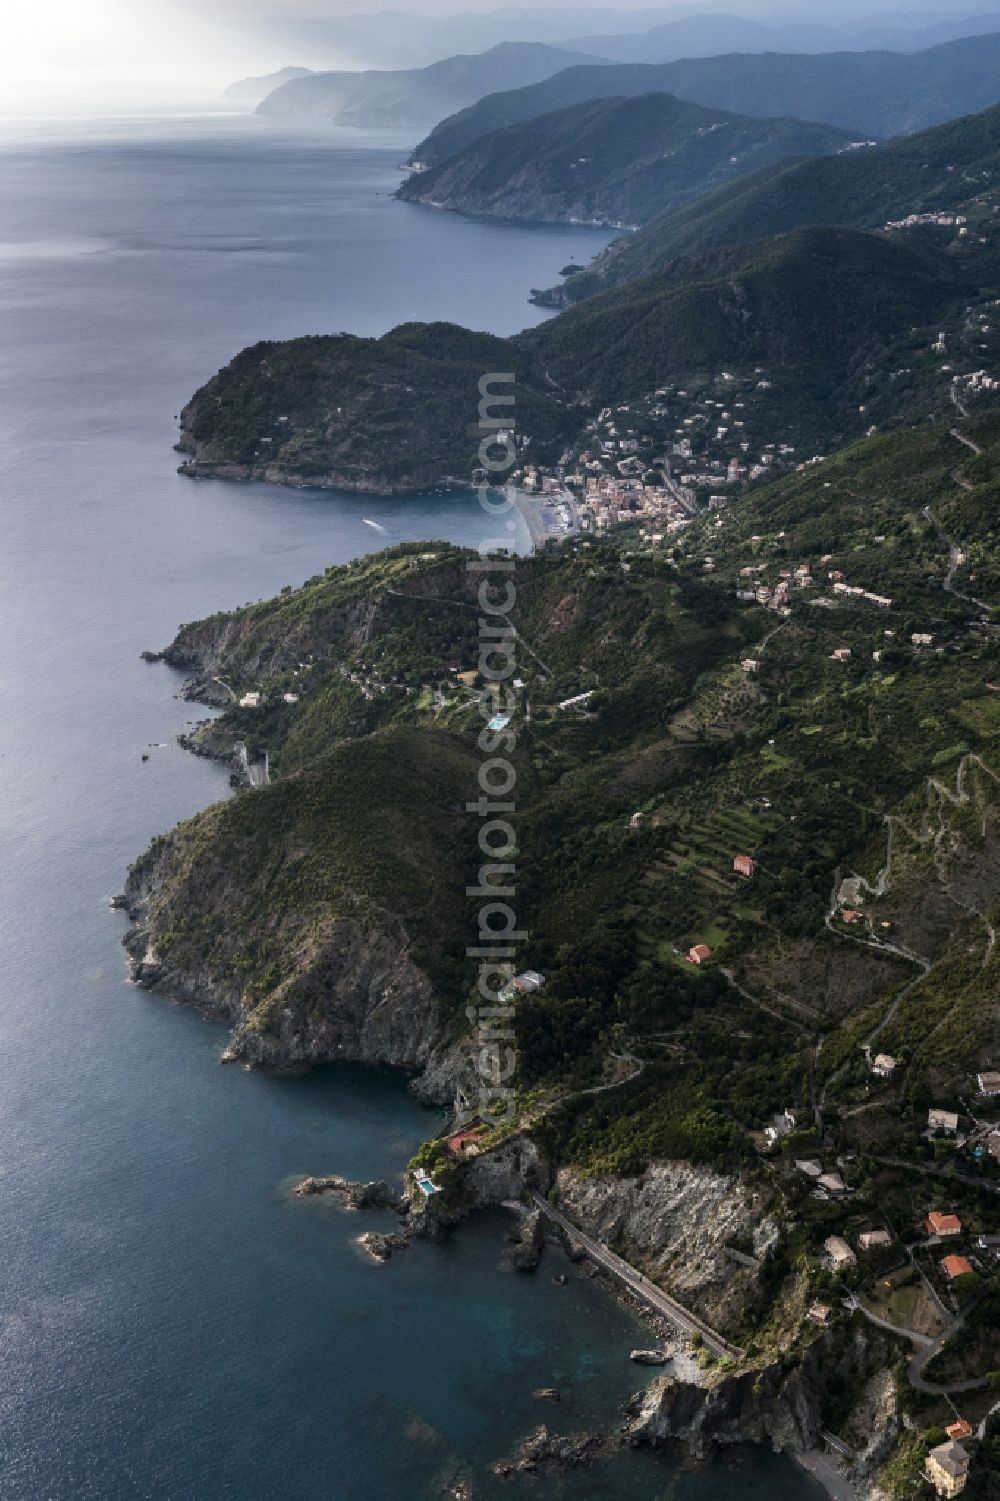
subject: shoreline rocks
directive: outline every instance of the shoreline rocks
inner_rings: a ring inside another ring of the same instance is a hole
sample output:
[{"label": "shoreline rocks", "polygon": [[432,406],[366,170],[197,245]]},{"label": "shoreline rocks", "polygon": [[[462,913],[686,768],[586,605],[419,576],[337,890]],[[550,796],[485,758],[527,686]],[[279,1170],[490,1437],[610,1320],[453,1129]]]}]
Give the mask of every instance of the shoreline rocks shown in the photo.
[{"label": "shoreline rocks", "polygon": [[318,1196],[333,1192],[342,1194],[348,1206],[354,1210],[374,1209],[388,1211],[404,1217],[410,1211],[410,1201],[407,1195],[383,1180],[379,1180],[363,1183],[346,1179],[339,1175],[331,1175],[322,1177],[310,1176],[301,1180],[293,1190],[295,1196],[302,1198]]},{"label": "shoreline rocks", "polygon": [[410,1241],[405,1234],[398,1232],[382,1233],[369,1231],[358,1237],[358,1244],[377,1262],[386,1263],[395,1252],[410,1249]]},{"label": "shoreline rocks", "polygon": [[622,1437],[599,1432],[586,1432],[565,1436],[552,1433],[545,1425],[541,1425],[523,1440],[513,1459],[496,1461],[491,1468],[499,1478],[508,1478],[516,1474],[532,1474],[552,1472],[564,1472],[588,1466],[623,1445]]}]

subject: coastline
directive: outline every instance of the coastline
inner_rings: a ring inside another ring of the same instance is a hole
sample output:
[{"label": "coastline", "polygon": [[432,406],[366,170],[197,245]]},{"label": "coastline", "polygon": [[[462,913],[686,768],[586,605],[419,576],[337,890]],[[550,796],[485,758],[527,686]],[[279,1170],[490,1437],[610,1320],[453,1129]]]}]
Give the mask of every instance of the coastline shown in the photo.
[{"label": "coastline", "polygon": [[[357,478],[333,475],[304,479],[278,467],[266,468],[221,461],[206,461],[195,456],[183,462],[177,469],[178,474],[195,481],[210,479],[233,484],[268,484],[295,490],[326,492],[340,490],[349,494],[366,494],[396,498],[419,494],[422,489],[445,485],[475,492],[477,488],[471,481],[447,475],[422,485],[402,484],[361,483]],[[566,488],[555,495],[537,495],[514,486],[498,486],[497,489],[511,498],[528,532],[532,550],[543,548],[549,542],[561,542],[578,534],[580,528],[575,499]],[[561,503],[568,507],[569,525],[559,526],[551,513],[553,507]],[[187,452],[181,443],[176,450]]]},{"label": "coastline", "polygon": [[[580,533],[575,501],[565,489],[556,496],[537,496],[516,487],[509,487],[505,491],[512,499],[528,531],[533,550],[543,548],[549,542],[563,542]],[[553,507],[560,502],[568,506],[570,524],[564,527],[556,524],[551,513]]]},{"label": "coastline", "polygon": [[798,1466],[812,1477],[832,1501],[861,1501],[860,1494],[834,1460],[822,1450],[811,1450],[799,1453],[792,1453],[791,1457]]}]

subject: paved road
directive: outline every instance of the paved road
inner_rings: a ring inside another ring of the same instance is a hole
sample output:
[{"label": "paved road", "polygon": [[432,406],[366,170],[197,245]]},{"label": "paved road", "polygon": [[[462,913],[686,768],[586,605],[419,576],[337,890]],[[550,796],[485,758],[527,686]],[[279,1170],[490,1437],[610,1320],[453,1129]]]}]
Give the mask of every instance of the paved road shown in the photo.
[{"label": "paved road", "polygon": [[940,1335],[933,1339],[916,1331],[894,1324],[876,1315],[852,1293],[845,1301],[845,1305],[858,1311],[873,1325],[908,1339],[919,1347],[908,1362],[907,1373],[910,1384],[919,1391],[936,1396],[946,1396],[975,1391],[986,1385],[986,1378],[978,1378],[946,1385],[932,1383],[925,1380],[922,1373],[925,1368],[961,1328],[968,1315],[988,1293],[987,1289],[968,1305],[959,1316],[951,1318],[948,1325]]},{"label": "paved road", "polygon": [[877,1315],[864,1304],[856,1294],[850,1294],[845,1301],[847,1306],[862,1313],[867,1320],[874,1325],[891,1333],[902,1336],[923,1347],[931,1348],[936,1343],[931,1337],[905,1327],[897,1325]]},{"label": "paved road", "polygon": [[969,1315],[989,1294],[990,1289],[984,1289],[962,1311],[932,1344],[921,1349],[911,1359],[907,1372],[909,1381],[917,1390],[934,1395],[958,1394],[977,1390],[986,1385],[986,1377],[945,1385],[941,1385],[925,1381],[922,1375],[923,1369],[944,1347],[961,1328]]},{"label": "paved road", "polygon": [[792,1456],[801,1468],[812,1474],[833,1501],[859,1501],[858,1493],[830,1456],[819,1450],[813,1450]]},{"label": "paved road", "polygon": [[918,1172],[956,1181],[961,1184],[979,1188],[1000,1195],[1000,1185],[984,1182],[959,1172],[952,1166],[940,1166],[936,1164],[893,1157],[874,1156],[873,1160],[882,1165]]},{"label": "paved road", "polygon": [[[781,1023],[794,1027],[801,1031],[809,1030],[799,1021],[773,1009],[748,991],[737,981],[733,970],[724,966],[720,966],[720,972],[734,990],[749,1002]],[[790,1005],[796,1006],[796,1002],[789,1000]]]},{"label": "paved road", "polygon": [[660,1289],[641,1273],[601,1243],[584,1233],[536,1191],[530,1194],[537,1208],[582,1246],[592,1261],[606,1271],[654,1310],[662,1315],[687,1334],[699,1334],[713,1354],[739,1360],[744,1352],[729,1343],[708,1325]]},{"label": "paved road", "polygon": [[[923,509],[923,515],[935,528],[941,541],[949,548],[949,566],[942,587],[953,596],[982,610],[988,612],[992,607],[989,603],[961,592],[954,587],[953,580],[965,557],[964,551],[954,539],[947,534],[934,515],[929,505]],[[977,454],[982,452],[977,446],[953,429],[953,434],[962,442],[968,444]],[[973,487],[960,479],[958,483],[965,483],[968,489]]]},{"label": "paved road", "polygon": [[976,456],[981,455],[983,451],[981,447],[971,439],[964,435],[956,428],[950,429],[951,436],[971,450]]}]

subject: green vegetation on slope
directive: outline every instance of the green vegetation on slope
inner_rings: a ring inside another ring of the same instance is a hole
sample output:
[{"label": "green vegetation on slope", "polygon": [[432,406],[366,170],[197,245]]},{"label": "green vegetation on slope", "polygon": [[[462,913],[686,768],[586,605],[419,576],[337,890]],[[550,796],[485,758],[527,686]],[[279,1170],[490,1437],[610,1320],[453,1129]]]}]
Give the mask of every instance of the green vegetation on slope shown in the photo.
[{"label": "green vegetation on slope", "polygon": [[541,348],[549,371],[604,404],[634,398],[654,388],[667,372],[678,381],[698,371],[767,366],[782,370],[784,401],[793,405],[801,437],[817,442],[860,430],[857,408],[868,372],[892,362],[890,352],[910,330],[942,318],[960,293],[957,275],[939,256],[900,242],[848,230],[816,229],[680,262],[659,273],[588,300],[522,339]]},{"label": "green vegetation on slope", "polygon": [[271,473],[294,482],[389,490],[427,486],[450,474],[468,479],[476,462],[479,438],[468,434],[478,417],[479,380],[486,371],[515,372],[517,380],[518,419],[543,454],[566,427],[568,415],[547,390],[531,353],[516,343],[445,324],[401,325],[379,340],[336,335],[260,344],[242,352],[195,396],[182,414],[182,449],[195,456],[200,473],[228,465],[245,474]]},{"label": "green vegetation on slope", "polygon": [[819,228],[678,261],[650,276],[597,296],[533,330],[506,341],[444,324],[401,326],[377,341],[343,335],[259,345],[245,351],[196,394],[183,413],[182,449],[192,456],[185,472],[389,491],[423,487],[447,476],[468,482],[478,464],[476,422],[481,375],[492,370],[515,374],[517,442],[532,462],[552,464],[580,436],[595,408],[648,394],[664,381],[679,383],[727,370],[747,375],[763,365],[781,373],[758,403],[760,423],[794,445],[822,451],[859,436],[873,422],[906,423],[943,409],[949,383],[934,367],[923,381],[911,377],[917,356],[931,349],[939,332],[960,334],[973,304],[989,308],[998,277],[991,248],[961,240],[961,248],[832,228]]},{"label": "green vegetation on slope", "polygon": [[[843,1109],[847,1141],[891,1156],[931,1100],[952,1099],[991,1058],[992,1024],[980,1001],[999,976],[987,925],[1000,900],[1000,726],[991,695],[1000,670],[1000,645],[977,609],[943,588],[965,589],[995,525],[1000,423],[973,430],[984,453],[953,480],[966,452],[943,427],[868,441],[821,466],[751,493],[738,508],[682,532],[670,554],[587,543],[517,561],[516,625],[523,648],[516,710],[518,918],[529,933],[522,960],[546,974],[546,986],[519,1005],[517,1027],[522,1083],[557,1096],[542,1128],[555,1154],[592,1170],[631,1171],[663,1153],[723,1164],[752,1153],[751,1135],[782,1107]],[[478,580],[455,549],[436,544],[401,548],[333,570],[271,602],[184,628],[167,659],[264,695],[260,710],[231,709],[205,731],[210,745],[250,734],[269,752],[278,781],[186,824],[153,853],[171,874],[157,913],[156,951],[175,969],[202,968],[243,984],[265,1031],[292,987],[304,984],[322,1008],[313,958],[330,923],[353,913],[364,922],[403,921],[459,1038],[475,974],[461,941],[475,911],[462,894],[480,859],[472,820],[460,810],[476,789],[477,694],[456,676],[476,663]],[[847,1123],[854,1104],[872,1101],[862,1043],[883,1018],[882,1040],[903,1062],[884,1099]],[[735,597],[745,575],[774,583],[798,566],[814,578],[778,617]],[[633,1083],[589,1097],[613,1054],[645,1060]],[[889,607],[837,595],[827,577],[833,573],[892,598]],[[830,893],[851,876],[861,924],[846,925]],[[952,576],[940,529],[959,527],[965,562]],[[697,971],[684,956],[698,942],[712,949],[711,963]],[[737,854],[757,862],[750,882],[733,872]],[[590,690],[586,707],[560,710],[563,700]],[[897,1194],[908,1215],[920,1180]],[[880,881],[892,826],[894,859]]]},{"label": "green vegetation on slope", "polygon": [[724,182],[785,158],[835,151],[853,139],[848,133],[832,127],[788,119],[748,119],[680,101],[668,94],[652,94],[632,99],[598,100],[560,111],[482,138],[444,163],[406,179],[396,196],[456,211],[505,218],[637,225]]},{"label": "green vegetation on slope", "polygon": [[707,58],[689,58],[665,64],[626,64],[568,68],[542,83],[488,96],[441,122],[414,150],[411,161],[435,166],[483,135],[589,100],[666,92],[693,103],[755,117],[774,116],[820,121],[879,138],[910,132],[997,104],[1000,34],[959,40],[909,55],[887,52],[829,53],[813,56],[790,54],[732,54]]},{"label": "green vegetation on slope", "polygon": [[[704,194],[693,203],[663,212],[636,234],[617,240],[587,271],[573,277],[558,294],[559,300],[579,300],[608,285],[636,279],[670,264],[676,258],[789,233],[805,225],[849,225],[872,229],[913,214],[968,212],[993,234],[992,209],[1000,166],[1000,108],[994,108],[887,144],[803,160],[786,160]],[[975,203],[980,197],[986,199],[986,214],[976,214]]]}]

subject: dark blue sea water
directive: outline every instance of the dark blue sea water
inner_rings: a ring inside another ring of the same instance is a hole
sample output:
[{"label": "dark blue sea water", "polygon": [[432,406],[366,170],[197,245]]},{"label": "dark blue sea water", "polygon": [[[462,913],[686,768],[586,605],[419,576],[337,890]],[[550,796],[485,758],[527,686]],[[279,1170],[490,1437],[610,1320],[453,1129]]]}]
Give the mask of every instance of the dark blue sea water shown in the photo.
[{"label": "dark blue sea water", "polygon": [[[813,1488],[792,1466],[757,1453],[697,1469],[675,1457],[629,1455],[572,1481],[500,1486],[485,1468],[533,1424],[556,1416],[568,1429],[610,1420],[641,1377],[625,1356],[640,1334],[617,1304],[587,1281],[518,1277],[504,1267],[504,1217],[482,1217],[442,1248],[421,1247],[381,1268],[359,1255],[353,1238],[373,1220],[289,1198],[288,1181],[305,1172],[392,1176],[436,1122],[392,1075],[344,1069],[303,1078],[265,1077],[219,1067],[222,1029],[124,984],[120,919],[106,909],[130,861],[155,834],[227,792],[223,772],[174,746],[191,713],[170,670],[140,664],[140,649],[164,645],[180,621],[264,595],[388,539],[433,535],[476,543],[487,525],[470,497],[431,494],[405,503],[191,483],[175,476],[173,416],[195,385],[250,340],[340,328],[376,333],[404,318],[449,317],[504,332],[531,321],[525,291],[604,242],[592,231],[508,228],[447,218],[389,201],[405,139],[277,133],[252,118],[6,125],[0,128],[0,1457],[2,1501],[377,1501],[438,1496],[447,1477],[470,1471],[481,1497],[530,1494],[540,1501],[804,1501]],[[558,1385],[566,1400],[555,1412],[530,1397],[537,1385]]]}]

